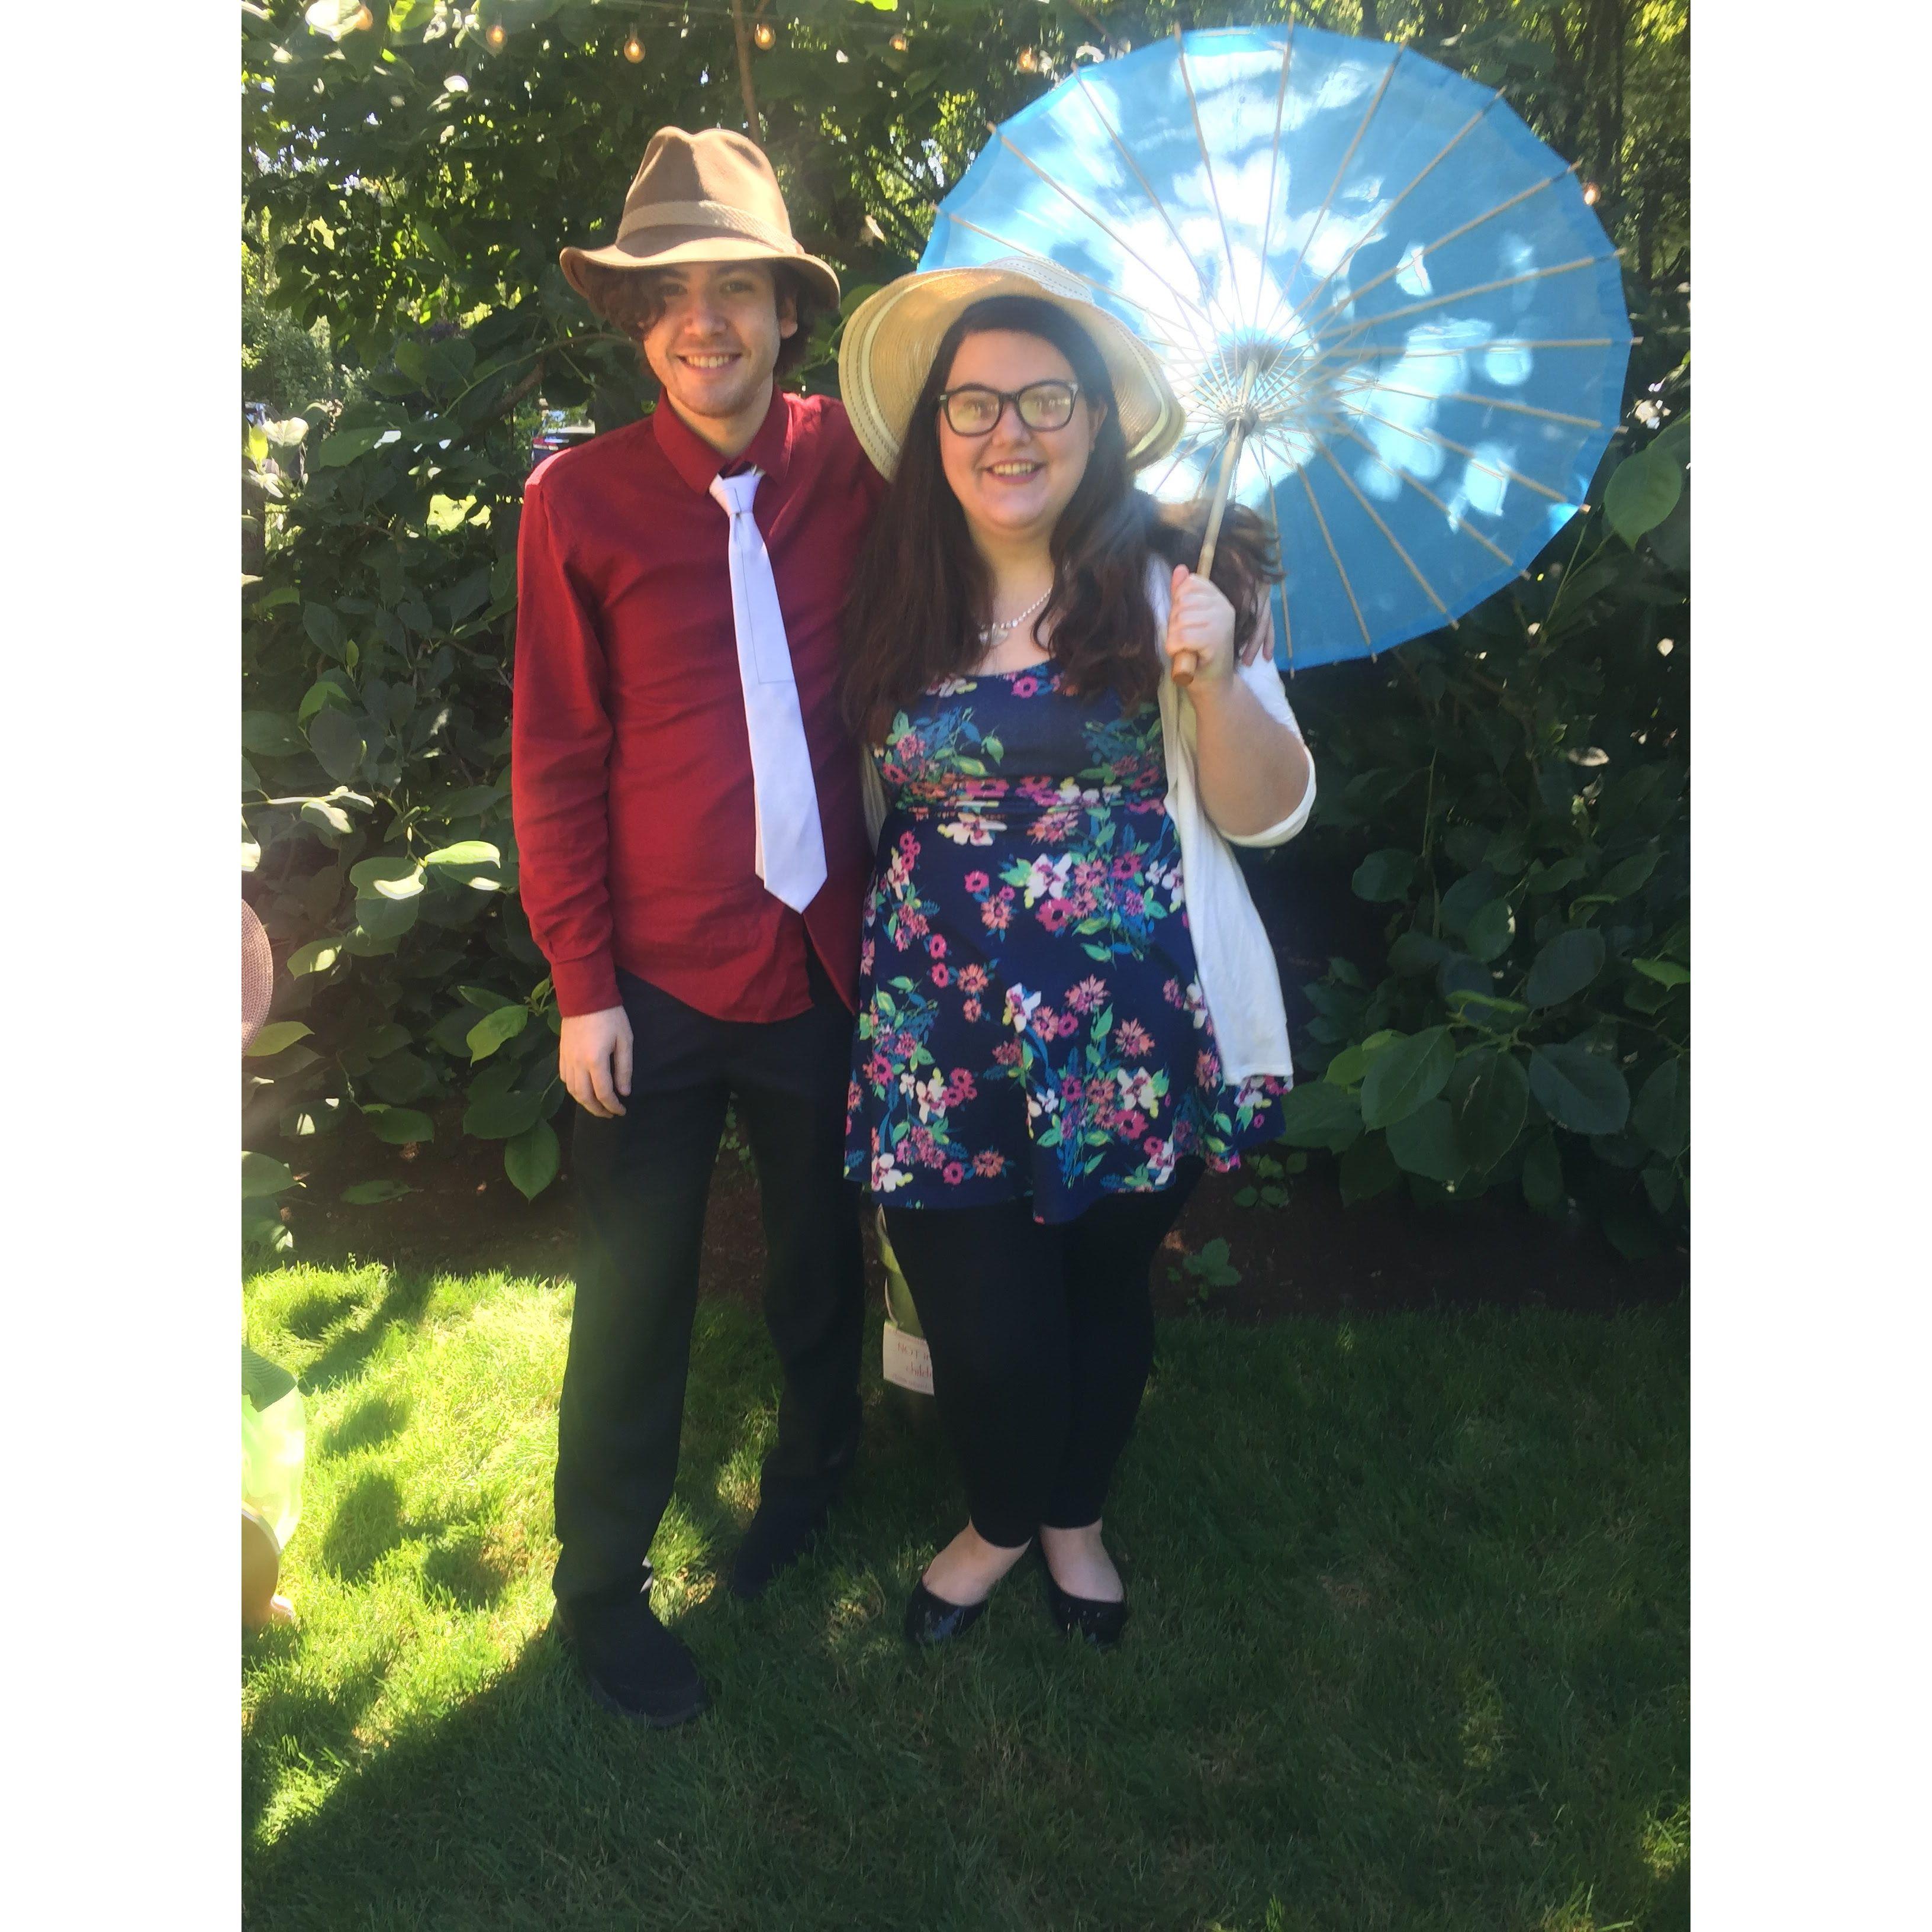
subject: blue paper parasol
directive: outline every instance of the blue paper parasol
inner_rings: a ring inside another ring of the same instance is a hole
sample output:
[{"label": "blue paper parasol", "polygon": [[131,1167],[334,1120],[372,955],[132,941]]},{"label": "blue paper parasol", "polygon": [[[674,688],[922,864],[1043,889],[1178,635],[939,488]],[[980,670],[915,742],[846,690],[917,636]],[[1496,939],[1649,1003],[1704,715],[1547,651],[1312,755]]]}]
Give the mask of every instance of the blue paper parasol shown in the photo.
[{"label": "blue paper parasol", "polygon": [[1287,577],[1278,611],[1278,658],[1291,668],[1372,654],[1446,624],[1512,580],[1580,507],[1618,416],[1630,336],[1617,257],[1569,168],[1492,92],[1403,49],[1304,28],[1198,31],[1078,71],[1004,124],[942,205],[921,268],[977,265],[1020,253],[1047,257],[1073,274],[1157,352],[1190,418],[1180,448],[1144,479],[1160,496],[1182,501],[1227,486],[1275,524]]}]

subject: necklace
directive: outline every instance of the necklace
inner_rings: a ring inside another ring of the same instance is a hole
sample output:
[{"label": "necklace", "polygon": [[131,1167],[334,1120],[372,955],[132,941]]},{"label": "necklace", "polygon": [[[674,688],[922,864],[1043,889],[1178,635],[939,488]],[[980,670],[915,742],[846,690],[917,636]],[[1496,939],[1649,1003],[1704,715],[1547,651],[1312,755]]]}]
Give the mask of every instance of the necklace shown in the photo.
[{"label": "necklace", "polygon": [[977,634],[982,645],[990,644],[1003,638],[1044,607],[1052,594],[1051,586],[1048,591],[1012,618],[994,622],[980,628]]}]

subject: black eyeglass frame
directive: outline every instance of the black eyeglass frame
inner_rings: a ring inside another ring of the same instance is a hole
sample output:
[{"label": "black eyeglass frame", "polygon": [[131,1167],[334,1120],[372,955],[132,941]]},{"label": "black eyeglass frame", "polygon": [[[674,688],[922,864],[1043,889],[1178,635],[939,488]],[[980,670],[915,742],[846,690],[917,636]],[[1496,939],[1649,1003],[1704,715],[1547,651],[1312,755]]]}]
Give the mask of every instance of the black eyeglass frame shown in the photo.
[{"label": "black eyeglass frame", "polygon": [[[940,392],[934,401],[954,434],[973,440],[991,435],[998,428],[1010,403],[1023,426],[1036,432],[1052,433],[1070,424],[1074,407],[1083,394],[1080,383],[1073,380],[1049,378],[1029,383],[1015,392],[1002,392],[984,384],[968,384]],[[982,430],[963,430],[953,421],[950,406],[952,398],[969,393],[996,397],[999,407],[994,418]],[[1048,425],[1028,422],[1022,405],[1023,398],[1043,388],[1067,392],[1067,414],[1062,422]]]}]

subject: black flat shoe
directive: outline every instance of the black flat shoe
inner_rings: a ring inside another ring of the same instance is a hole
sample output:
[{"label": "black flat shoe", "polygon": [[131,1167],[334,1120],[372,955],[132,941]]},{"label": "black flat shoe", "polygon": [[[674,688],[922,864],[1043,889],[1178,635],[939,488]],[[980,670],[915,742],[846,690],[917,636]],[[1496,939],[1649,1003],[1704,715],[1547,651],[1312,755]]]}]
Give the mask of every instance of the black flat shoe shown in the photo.
[{"label": "black flat shoe", "polygon": [[734,1558],[729,1582],[732,1594],[742,1600],[752,1600],[762,1594],[778,1575],[802,1558],[826,1527],[830,1510],[825,1503],[804,1503],[788,1498],[762,1499]]},{"label": "black flat shoe", "polygon": [[931,1593],[922,1581],[916,1583],[908,1601],[904,1622],[904,1634],[915,1645],[929,1646],[946,1642],[962,1634],[981,1618],[986,1607],[986,1599],[964,1606],[950,1604]]},{"label": "black flat shoe", "polygon": [[707,1696],[694,1661],[680,1639],[659,1622],[650,1608],[647,1589],[616,1606],[556,1604],[552,1618],[552,1630],[574,1658],[593,1702],[614,1714],[653,1727],[668,1728],[693,1719],[706,1708]]},{"label": "black flat shoe", "polygon": [[1049,1608],[1054,1621],[1064,1635],[1078,1635],[1099,1648],[1109,1648],[1118,1643],[1129,1618],[1129,1606],[1124,1600],[1111,1602],[1085,1599],[1070,1594],[1059,1586],[1042,1558],[1041,1564]]}]

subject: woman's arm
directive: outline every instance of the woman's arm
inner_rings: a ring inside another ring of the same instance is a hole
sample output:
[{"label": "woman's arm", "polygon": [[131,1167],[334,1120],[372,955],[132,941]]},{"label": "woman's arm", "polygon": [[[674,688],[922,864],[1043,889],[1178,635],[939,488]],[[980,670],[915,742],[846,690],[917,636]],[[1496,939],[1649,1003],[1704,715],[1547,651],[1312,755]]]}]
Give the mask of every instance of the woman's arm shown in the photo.
[{"label": "woman's arm", "polygon": [[1182,650],[1192,651],[1198,662],[1189,693],[1195,717],[1196,774],[1202,804],[1222,834],[1236,840],[1268,830],[1295,814],[1310,788],[1312,768],[1302,740],[1286,722],[1275,718],[1236,673],[1234,608],[1212,581],[1177,566],[1173,574],[1171,612],[1164,646],[1170,658]]}]

